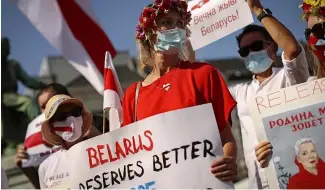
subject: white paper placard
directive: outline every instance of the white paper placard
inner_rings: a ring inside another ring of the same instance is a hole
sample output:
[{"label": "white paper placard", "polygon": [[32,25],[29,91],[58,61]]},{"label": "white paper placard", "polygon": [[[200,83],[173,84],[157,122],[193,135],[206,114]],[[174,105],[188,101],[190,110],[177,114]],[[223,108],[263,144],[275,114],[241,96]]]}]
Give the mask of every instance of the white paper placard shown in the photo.
[{"label": "white paper placard", "polygon": [[70,186],[74,189],[105,188],[141,189],[164,188],[174,189],[185,188],[190,188],[194,189],[201,188],[219,188],[223,189],[234,188],[232,183],[225,183],[220,181],[210,173],[210,167],[213,161],[223,155],[222,147],[217,125],[211,104],[204,105],[178,110],[157,115],[137,122],[114,131],[80,143],[72,147],[68,152],[68,156],[71,157],[70,170]]},{"label": "white paper placard", "polygon": [[[305,138],[310,138],[315,142],[313,146],[315,146],[318,154],[318,159],[314,160],[310,158],[309,161],[323,162],[325,159],[325,97],[325,78],[324,78],[281,89],[261,95],[256,97],[251,104],[251,110],[256,127],[257,136],[259,141],[267,140],[273,145],[273,155],[268,168],[265,169],[267,178],[271,189],[288,189],[286,187],[298,189],[306,189],[301,185],[307,183],[302,180],[298,179],[297,175],[309,173],[300,166],[305,166],[304,162],[300,163],[297,162],[298,157],[296,154],[295,146],[298,141]],[[308,177],[303,177],[303,179],[308,179]],[[318,183],[314,180],[313,184]],[[318,161],[319,158],[323,161]],[[306,167],[309,167],[309,162]]]},{"label": "white paper placard", "polygon": [[190,40],[192,44],[194,51],[201,48],[230,34],[254,22],[251,12],[245,0],[194,0],[189,2],[188,10],[192,12],[192,20],[190,24],[191,35]]}]

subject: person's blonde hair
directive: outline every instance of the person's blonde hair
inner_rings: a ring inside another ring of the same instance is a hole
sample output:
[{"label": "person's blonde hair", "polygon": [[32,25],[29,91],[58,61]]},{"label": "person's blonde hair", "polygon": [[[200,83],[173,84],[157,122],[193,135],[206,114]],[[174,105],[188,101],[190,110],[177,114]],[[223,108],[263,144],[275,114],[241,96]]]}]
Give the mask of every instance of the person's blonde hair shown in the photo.
[{"label": "person's blonde hair", "polygon": [[313,72],[313,76],[314,74],[318,79],[320,78],[324,78],[325,76],[325,66],[323,62],[321,62],[315,54],[311,52],[313,58],[311,64],[309,64],[309,68],[310,66]]},{"label": "person's blonde hair", "polygon": [[316,66],[316,75],[318,79],[323,78],[325,77],[325,63],[323,63],[318,60],[319,62]]},{"label": "person's blonde hair", "polygon": [[153,66],[153,61],[154,57],[153,52],[154,48],[152,43],[150,39],[149,44],[148,41],[143,41],[137,40],[137,48],[138,58],[138,62],[140,65],[141,70],[143,71],[147,68],[152,68]]},{"label": "person's blonde hair", "polygon": [[315,76],[318,78],[324,78],[325,76],[325,67],[324,63],[319,60],[319,59],[308,46],[308,43],[305,48],[306,55],[309,69],[310,73],[310,75]]}]

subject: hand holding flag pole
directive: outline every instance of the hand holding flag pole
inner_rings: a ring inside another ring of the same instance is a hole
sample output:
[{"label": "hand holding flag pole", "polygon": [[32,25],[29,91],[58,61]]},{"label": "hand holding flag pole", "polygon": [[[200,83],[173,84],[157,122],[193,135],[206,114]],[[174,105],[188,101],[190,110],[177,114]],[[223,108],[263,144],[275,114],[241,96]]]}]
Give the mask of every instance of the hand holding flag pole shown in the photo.
[{"label": "hand holding flag pole", "polygon": [[123,97],[123,92],[116,73],[112,59],[110,54],[107,50],[105,56],[104,81],[104,93],[103,100],[104,98],[103,105],[103,133],[105,133],[105,129],[106,121],[105,119],[108,114],[109,121],[109,125],[110,131],[117,130],[115,129],[121,128],[120,127],[122,123],[122,106],[121,101]]}]

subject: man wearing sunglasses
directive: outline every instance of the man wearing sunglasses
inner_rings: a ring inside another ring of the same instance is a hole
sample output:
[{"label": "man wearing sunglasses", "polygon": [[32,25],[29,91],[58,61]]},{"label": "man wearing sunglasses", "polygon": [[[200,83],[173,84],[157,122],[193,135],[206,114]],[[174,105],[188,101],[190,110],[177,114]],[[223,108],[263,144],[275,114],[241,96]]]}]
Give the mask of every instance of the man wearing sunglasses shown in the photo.
[{"label": "man wearing sunglasses", "polygon": [[41,128],[44,139],[49,143],[53,145],[57,145],[62,147],[62,149],[53,154],[40,165],[39,172],[40,189],[49,188],[68,188],[68,182],[69,173],[68,169],[69,159],[67,156],[67,150],[76,144],[84,140],[100,135],[100,132],[92,125],[93,115],[86,110],[82,102],[78,99],[65,95],[60,94],[52,97],[47,103],[45,109],[45,120],[42,124]]},{"label": "man wearing sunglasses", "polygon": [[[305,53],[302,46],[298,42],[290,31],[274,17],[269,9],[264,9],[259,0],[247,0],[249,6],[252,12],[256,15],[258,19],[264,26],[252,25],[247,26],[237,38],[240,56],[244,59],[246,68],[253,74],[253,79],[250,83],[240,84],[230,87],[230,91],[237,102],[238,117],[240,121],[241,127],[244,151],[246,165],[248,170],[249,182],[249,188],[260,189],[269,187],[265,174],[258,161],[268,158],[271,153],[271,145],[267,142],[258,142],[252,117],[249,110],[249,103],[253,100],[256,95],[276,90],[300,83],[306,82],[309,76],[308,68]],[[283,48],[282,56],[283,68],[277,68],[273,67],[276,57],[278,47]],[[266,149],[269,151],[263,151],[263,154],[255,154],[255,145],[259,151]],[[261,161],[261,166],[265,163]]]},{"label": "man wearing sunglasses", "polygon": [[[303,11],[303,18],[307,20],[308,27],[305,31],[305,37],[308,43],[310,50],[317,56],[318,60],[315,60],[315,72],[316,76],[311,77],[307,80],[314,80],[320,78],[325,78],[325,22],[324,24],[325,18],[325,2],[324,0],[316,2],[317,1],[313,2],[309,0],[304,0],[302,5]],[[268,165],[270,154],[272,148],[269,142],[262,142],[256,149],[256,154],[260,163],[262,167],[266,167]]]},{"label": "man wearing sunglasses", "polygon": [[[33,127],[44,120],[45,120],[45,117],[43,113],[45,109],[45,106],[49,99],[54,96],[58,94],[63,94],[71,96],[70,95],[70,94],[66,87],[58,83],[52,83],[48,85],[47,85],[40,90],[37,97],[38,103],[42,114],[35,118],[28,126],[29,129],[29,127]],[[38,167],[22,167],[22,161],[28,159],[29,155],[23,143],[17,147],[17,152],[15,157],[16,165],[21,169],[31,182],[36,189],[40,188],[39,182],[38,171]],[[38,143],[39,141],[38,137],[36,137],[31,140]]]}]

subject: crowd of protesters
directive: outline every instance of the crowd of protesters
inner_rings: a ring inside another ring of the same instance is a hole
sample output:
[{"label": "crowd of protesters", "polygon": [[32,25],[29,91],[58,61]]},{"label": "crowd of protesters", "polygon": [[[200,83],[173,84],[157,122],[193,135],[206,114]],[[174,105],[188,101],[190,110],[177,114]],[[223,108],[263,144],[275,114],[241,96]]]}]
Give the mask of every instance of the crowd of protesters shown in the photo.
[{"label": "crowd of protesters", "polygon": [[[261,142],[257,140],[253,119],[249,109],[249,102],[257,95],[277,90],[309,81],[325,77],[325,2],[320,0],[318,4],[307,0],[303,1],[304,18],[308,24],[305,34],[308,45],[315,58],[315,63],[308,63],[305,50],[289,29],[277,19],[270,10],[264,7],[259,0],[247,0],[250,9],[262,25],[247,25],[237,37],[239,56],[243,58],[245,66],[253,75],[252,81],[228,87],[218,69],[207,63],[195,61],[195,53],[192,48],[189,38],[191,34],[188,27],[191,19],[191,13],[187,11],[187,2],[180,0],[157,1],[143,8],[136,30],[136,40],[139,50],[139,58],[142,69],[149,68],[150,72],[143,81],[136,82],[127,88],[123,100],[123,122],[122,127],[157,114],[207,103],[211,103],[220,134],[224,155],[211,163],[210,172],[218,179],[224,181],[233,181],[237,175],[237,145],[231,130],[231,112],[236,106],[242,132],[242,140],[246,165],[248,170],[249,188],[260,189],[270,187],[264,170],[272,154],[272,144],[268,142]],[[23,145],[18,146],[16,157],[16,163],[21,168],[31,181],[35,188],[46,188],[61,187],[66,184],[69,176],[67,151],[71,147],[79,142],[99,135],[103,123],[93,121],[102,121],[91,114],[80,100],[72,97],[65,87],[55,83],[47,85],[38,82],[40,91],[37,98],[40,109],[45,118],[42,124],[42,134],[46,143],[62,148],[50,156],[38,167],[21,167],[22,160],[29,157]],[[283,68],[274,67],[277,53],[279,48],[283,50],[281,56]],[[325,188],[324,180],[317,185],[297,186],[291,184],[287,187],[304,188]],[[65,174],[61,179],[51,180],[51,176],[60,173]],[[309,65],[313,66],[313,75],[309,71]],[[70,126],[68,131],[65,126]]]}]

